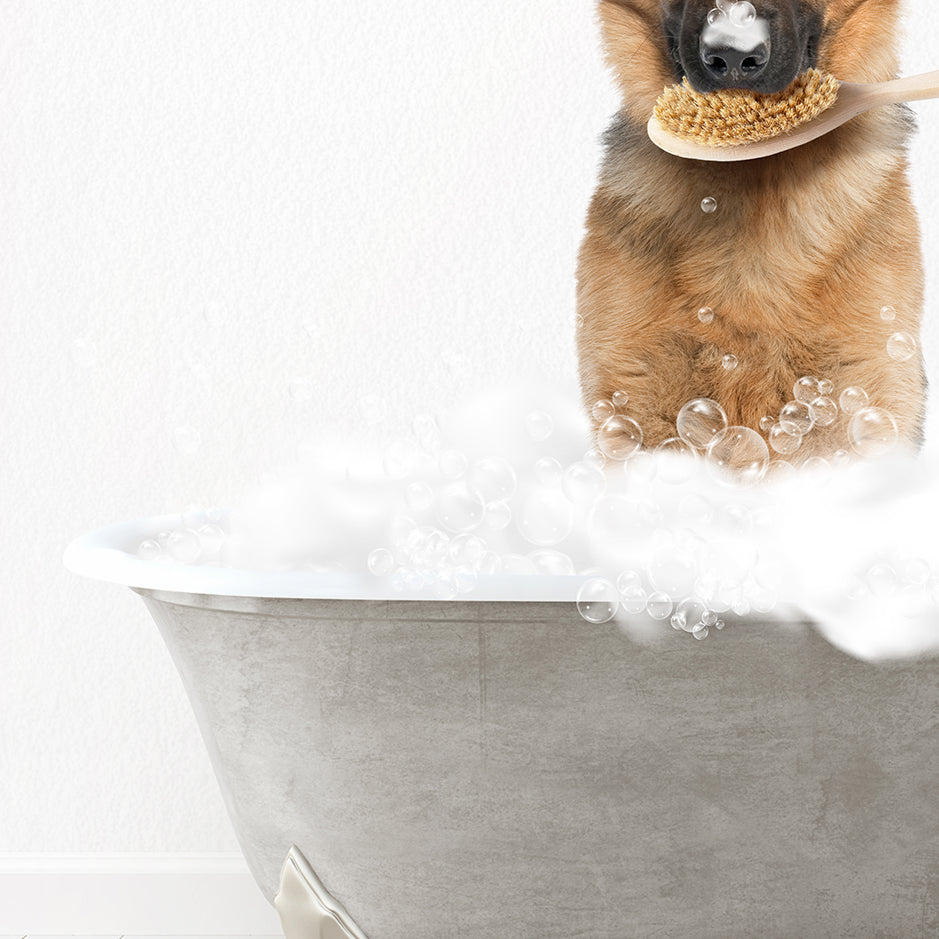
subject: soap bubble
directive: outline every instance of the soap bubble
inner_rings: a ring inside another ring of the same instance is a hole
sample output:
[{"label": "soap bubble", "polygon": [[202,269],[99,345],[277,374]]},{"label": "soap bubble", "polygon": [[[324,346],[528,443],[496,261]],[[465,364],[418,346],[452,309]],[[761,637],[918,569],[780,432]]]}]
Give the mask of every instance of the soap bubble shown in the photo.
[{"label": "soap bubble", "polygon": [[434,495],[433,491],[429,485],[422,481],[414,481],[409,483],[406,489],[406,501],[408,506],[411,510],[419,513],[428,509],[432,506],[434,499]]},{"label": "soap bubble", "polygon": [[718,403],[708,398],[696,398],[686,403],[679,412],[676,422],[679,437],[696,449],[705,449],[715,436],[728,427],[727,415]]},{"label": "soap bubble", "polygon": [[591,467],[602,471],[608,463],[607,458],[598,447],[593,447],[586,452],[582,459],[583,463]]},{"label": "soap bubble", "polygon": [[880,456],[887,452],[897,443],[898,435],[897,425],[890,413],[879,407],[866,407],[857,411],[851,419],[848,429],[848,437],[855,451],[862,457],[871,458]]},{"label": "soap bubble", "polygon": [[612,395],[612,402],[615,408],[621,410],[625,409],[628,403],[628,395],[625,391],[619,390]]},{"label": "soap bubble", "polygon": [[702,623],[698,623],[691,631],[693,637],[697,640],[703,640],[707,638],[709,634],[709,627]]},{"label": "soap bubble", "polygon": [[766,442],[755,430],[740,426],[734,426],[726,429],[712,440],[707,449],[706,458],[708,468],[714,476],[720,480],[727,480],[730,474],[732,481],[744,484],[750,484],[758,482],[764,474],[769,461],[769,452]]},{"label": "soap bubble", "polygon": [[769,432],[769,445],[774,451],[783,455],[790,455],[800,448],[802,442],[802,435],[797,432],[792,434],[781,424],[775,424]]},{"label": "soap bubble", "polygon": [[478,581],[478,576],[474,570],[468,566],[458,566],[452,570],[451,577],[457,592],[462,595],[471,593],[475,588]]},{"label": "soap bubble", "polygon": [[542,441],[550,437],[553,431],[554,423],[552,417],[544,411],[538,410],[532,410],[526,415],[525,422],[526,429],[530,438],[535,441]]},{"label": "soap bubble", "polygon": [[614,415],[615,411],[615,407],[610,400],[602,399],[595,402],[591,409],[591,415],[595,421],[601,424]]},{"label": "soap bubble", "polygon": [[448,548],[448,556],[453,564],[459,566],[476,566],[485,554],[487,550],[485,541],[478,536],[468,533],[456,534],[450,541]]},{"label": "soap bubble", "polygon": [[438,492],[437,507],[437,518],[444,527],[450,531],[458,533],[471,531],[481,523],[485,513],[485,504],[479,494],[471,490],[464,481],[460,481],[444,487]]},{"label": "soap bubble", "polygon": [[829,397],[819,396],[809,404],[809,415],[815,425],[824,427],[832,424],[837,418],[838,409],[834,400]]},{"label": "soap bubble", "polygon": [[866,573],[865,582],[872,595],[882,597],[889,597],[896,593],[900,585],[896,572],[890,563],[878,562],[871,566]]},{"label": "soap bubble", "polygon": [[440,432],[435,419],[431,414],[417,414],[412,422],[412,429],[417,440],[423,449],[429,453],[436,451],[440,445]]},{"label": "soap bubble", "polygon": [[382,463],[385,474],[392,479],[402,479],[409,475],[415,469],[418,457],[416,444],[408,439],[400,438],[391,442],[385,450]]},{"label": "soap bubble", "polygon": [[438,468],[442,476],[447,479],[454,480],[460,478],[466,471],[468,463],[467,457],[463,452],[453,449],[445,449],[437,456],[437,462]]},{"label": "soap bubble", "polygon": [[620,602],[623,610],[628,614],[637,615],[645,612],[647,605],[647,594],[640,584],[633,584],[620,592]]},{"label": "soap bubble", "polygon": [[747,0],[739,0],[739,2],[735,2],[730,9],[729,18],[732,25],[739,28],[745,27],[751,24],[754,20],[756,16],[756,11],[753,5]]},{"label": "soap bubble", "polygon": [[827,379],[818,379],[818,388],[820,396],[830,396],[834,391],[834,386],[833,382]]},{"label": "soap bubble", "polygon": [[730,371],[736,369],[739,363],[737,357],[732,354],[725,354],[722,360],[722,366],[725,370]]},{"label": "soap bubble", "polygon": [[544,485],[554,485],[560,483],[563,475],[563,469],[559,461],[553,457],[547,456],[539,459],[535,464],[535,474],[540,483]]},{"label": "soap bubble", "polygon": [[573,561],[570,556],[559,551],[550,549],[543,549],[529,553],[529,558],[535,565],[539,573],[557,576],[569,576],[575,573]]},{"label": "soap bubble", "polygon": [[712,197],[706,197],[702,199],[700,206],[702,211],[706,214],[710,214],[715,212],[717,208],[717,201]]},{"label": "soap bubble", "polygon": [[189,529],[181,529],[172,532],[168,538],[166,548],[173,559],[182,563],[193,563],[198,559],[201,553],[201,545],[197,533]]},{"label": "soap bubble", "polygon": [[372,393],[363,396],[359,404],[360,413],[365,424],[369,426],[374,426],[384,422],[387,416],[387,403],[380,395]]},{"label": "soap bubble", "polygon": [[839,397],[839,404],[842,411],[848,415],[852,415],[869,404],[869,399],[865,390],[857,386],[851,386],[843,390]]},{"label": "soap bubble", "polygon": [[697,317],[702,324],[709,324],[713,322],[714,318],[714,311],[709,307],[703,307],[698,310]]},{"label": "soap bubble", "polygon": [[785,429],[787,433],[805,435],[813,428],[813,422],[808,405],[800,401],[793,400],[786,403],[779,412],[779,424]]},{"label": "soap bubble", "polygon": [[604,422],[598,433],[597,441],[600,449],[606,457],[619,462],[629,459],[641,446],[643,437],[639,424],[631,418],[620,415],[615,415]]},{"label": "soap bubble", "polygon": [[886,305],[880,310],[880,317],[883,321],[888,322],[895,320],[897,313],[896,309],[892,306]]},{"label": "soap bubble", "polygon": [[606,623],[613,619],[619,607],[619,597],[615,586],[607,580],[602,578],[591,578],[584,582],[578,591],[577,600],[578,611],[583,619],[592,624],[601,624]]},{"label": "soap bubble", "polygon": [[218,553],[221,549],[225,541],[226,536],[225,532],[219,525],[212,523],[207,523],[198,527],[196,531],[200,544],[200,553],[207,555],[212,555]]},{"label": "soap bubble", "polygon": [[708,24],[713,25],[723,18],[724,14],[719,8],[712,8],[707,15],[707,20]]},{"label": "soap bubble", "polygon": [[672,617],[673,626],[678,622],[678,628],[688,632],[692,631],[698,626],[702,624],[702,619],[708,611],[707,605],[699,598],[695,596],[685,598],[679,602]]},{"label": "soap bubble", "polygon": [[386,576],[394,571],[394,557],[391,551],[386,548],[376,548],[369,553],[367,560],[368,569],[374,576]]},{"label": "soap bubble", "polygon": [[486,525],[491,529],[497,531],[505,529],[510,524],[512,517],[512,511],[509,505],[504,501],[493,501],[486,504],[485,517]]},{"label": "soap bubble", "polygon": [[809,376],[803,376],[796,381],[793,387],[793,397],[796,401],[801,402],[807,405],[811,404],[821,393],[819,389],[819,382],[816,378]]},{"label": "soap bubble", "polygon": [[897,332],[890,336],[887,342],[887,352],[890,357],[896,361],[903,361],[907,360],[913,356],[916,350],[916,341],[908,332]]},{"label": "soap bubble", "polygon": [[159,542],[153,539],[146,539],[139,544],[137,551],[137,556],[144,560],[151,561],[160,559],[163,555],[163,549]]},{"label": "soap bubble", "polygon": [[517,523],[517,528],[525,540],[539,547],[549,547],[561,542],[571,533],[574,521],[574,508],[564,493],[555,488],[537,487],[529,493],[522,504]]},{"label": "soap bubble", "polygon": [[673,607],[673,603],[670,597],[666,594],[660,591],[654,591],[647,597],[646,611],[651,618],[659,621],[667,619],[671,615]]},{"label": "soap bubble", "polygon": [[517,483],[515,471],[506,459],[499,457],[485,457],[475,461],[468,475],[468,486],[486,502],[510,499],[515,492]]},{"label": "soap bubble", "polygon": [[606,486],[606,480],[602,471],[584,462],[575,462],[565,469],[562,479],[562,490],[567,498],[572,502],[579,505],[589,505],[603,492]]},{"label": "soap bubble", "polygon": [[776,422],[774,418],[769,416],[763,416],[758,423],[761,430],[768,433],[775,426]]}]

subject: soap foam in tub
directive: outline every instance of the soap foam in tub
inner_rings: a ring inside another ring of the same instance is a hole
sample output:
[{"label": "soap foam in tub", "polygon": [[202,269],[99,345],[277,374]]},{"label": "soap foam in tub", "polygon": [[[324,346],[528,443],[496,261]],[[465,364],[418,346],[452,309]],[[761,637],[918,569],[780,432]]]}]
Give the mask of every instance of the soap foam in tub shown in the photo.
[{"label": "soap foam in tub", "polygon": [[418,415],[408,434],[380,448],[361,441],[327,442],[278,472],[230,513],[223,541],[217,519],[192,509],[179,531],[163,533],[163,553],[175,554],[181,544],[203,544],[202,562],[258,569],[366,571],[385,582],[393,596],[470,597],[480,577],[490,574],[579,574],[583,580],[577,608],[593,625],[614,621],[638,641],[659,641],[669,636],[704,640],[752,615],[786,622],[810,617],[832,642],[855,656],[882,659],[939,651],[939,546],[923,520],[938,517],[939,497],[934,462],[892,450],[891,417],[873,410],[859,388],[841,393],[841,407],[878,425],[852,447],[856,456],[878,457],[833,465],[820,461],[798,471],[781,459],[793,440],[811,432],[812,413],[826,421],[835,389],[808,377],[796,384],[794,399],[764,429],[777,452],[753,429],[727,427],[722,408],[708,399],[695,399],[676,418],[676,437],[653,453],[634,446],[636,433],[605,448],[602,427],[627,420],[628,397],[595,404],[590,417],[601,426],[600,449],[591,447],[591,430],[577,403],[551,390],[501,390],[439,415]]}]

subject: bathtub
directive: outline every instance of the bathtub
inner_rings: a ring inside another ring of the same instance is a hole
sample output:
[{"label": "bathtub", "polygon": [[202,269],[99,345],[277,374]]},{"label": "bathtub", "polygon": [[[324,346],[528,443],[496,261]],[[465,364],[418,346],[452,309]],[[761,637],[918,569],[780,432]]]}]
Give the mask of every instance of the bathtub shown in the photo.
[{"label": "bathtub", "polygon": [[935,660],[877,666],[853,660],[826,643],[809,625],[733,621],[702,643],[664,626],[659,644],[641,647],[612,624],[590,625],[575,610],[578,577],[484,577],[471,599],[448,602],[383,595],[379,579],[355,575],[257,572],[140,561],[135,546],[175,520],[157,518],[114,526],[81,538],[68,548],[65,564],[77,573],[130,586],[142,597],[163,635],[190,698],[243,852],[260,889],[278,908],[288,939],[552,939],[622,939],[630,937],[936,936],[939,932],[939,669]]}]

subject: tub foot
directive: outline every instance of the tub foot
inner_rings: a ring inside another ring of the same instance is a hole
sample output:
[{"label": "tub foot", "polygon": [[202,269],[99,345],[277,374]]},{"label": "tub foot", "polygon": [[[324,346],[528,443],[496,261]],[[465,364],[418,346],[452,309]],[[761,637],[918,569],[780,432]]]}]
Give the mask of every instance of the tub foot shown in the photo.
[{"label": "tub foot", "polygon": [[366,939],[365,935],[356,927],[343,907],[327,891],[297,846],[291,846],[282,868],[279,890],[274,899],[274,904],[280,917],[285,939]]}]

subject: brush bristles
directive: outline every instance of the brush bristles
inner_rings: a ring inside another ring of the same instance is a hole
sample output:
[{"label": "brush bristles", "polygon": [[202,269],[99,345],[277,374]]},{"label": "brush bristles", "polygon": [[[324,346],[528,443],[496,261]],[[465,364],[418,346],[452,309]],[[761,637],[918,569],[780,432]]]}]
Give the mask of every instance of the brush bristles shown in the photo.
[{"label": "brush bristles", "polygon": [[710,146],[723,147],[768,139],[783,134],[811,120],[830,107],[837,97],[838,83],[832,76],[814,69],[809,69],[795,79],[789,87],[775,94],[763,95],[744,90],[734,89],[701,94],[693,90],[685,79],[682,84],[666,88],[655,105],[654,114],[660,125],[675,136]]}]

